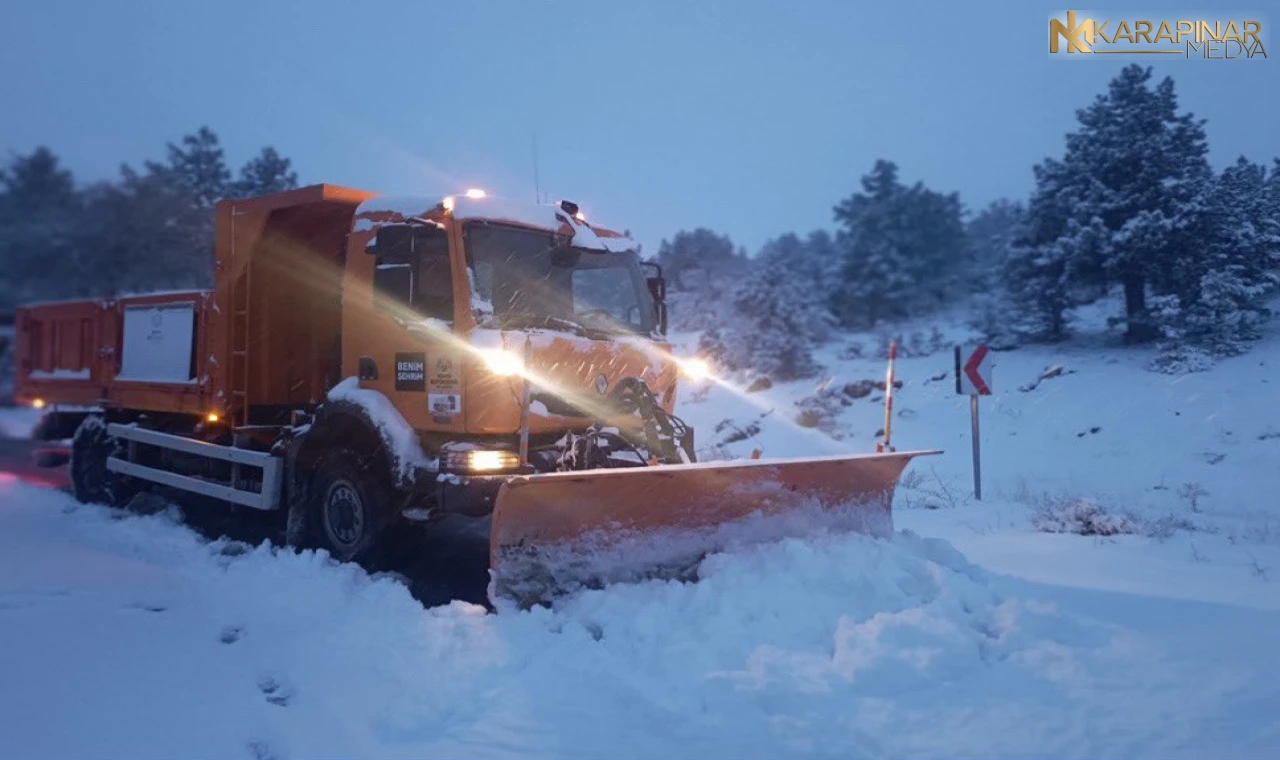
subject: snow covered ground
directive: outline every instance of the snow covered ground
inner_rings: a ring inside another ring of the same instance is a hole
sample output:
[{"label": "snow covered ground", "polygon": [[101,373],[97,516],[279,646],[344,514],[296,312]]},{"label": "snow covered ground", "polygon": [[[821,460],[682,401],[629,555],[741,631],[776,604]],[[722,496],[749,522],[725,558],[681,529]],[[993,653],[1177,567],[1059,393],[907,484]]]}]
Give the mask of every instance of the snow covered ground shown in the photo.
[{"label": "snow covered ground", "polygon": [[[894,435],[897,448],[945,448],[946,454],[916,463],[899,495],[894,540],[823,534],[712,557],[697,585],[652,582],[581,593],[551,610],[485,612],[463,602],[424,611],[402,584],[318,557],[201,538],[167,516],[127,517],[0,476],[0,734],[0,756],[275,757],[729,757],[1274,757],[1280,750],[1280,663],[1273,644],[1280,622],[1280,439],[1271,370],[1280,364],[1280,333],[1252,352],[1203,374],[1173,377],[1146,372],[1144,352],[1109,347],[1101,330],[1068,347],[1026,348],[997,355],[997,396],[983,400],[984,501],[971,498],[967,400],[952,391],[949,351],[901,361]],[[792,424],[813,381],[742,395],[717,386],[684,395],[681,411],[708,448],[755,421],[760,432],[718,449],[738,456],[760,446],[767,457],[869,450],[883,418],[877,395],[852,400],[822,424],[843,441]],[[843,346],[829,347],[830,388],[884,375],[880,359],[836,359]],[[1127,533],[1085,536],[1036,530],[1075,515]],[[1020,392],[1054,364],[1064,373]]]},{"label": "snow covered ground", "polygon": [[[1223,361],[1211,371],[1171,377],[1145,369],[1155,350],[1120,348],[1118,335],[1106,333],[1104,305],[1081,314],[1081,338],[1060,347],[1031,346],[994,354],[995,395],[980,400],[983,501],[973,499],[969,399],[954,393],[952,341],[968,337],[961,326],[942,329],[948,348],[924,357],[899,359],[893,442],[899,450],[942,448],[946,454],[914,462],[895,501],[897,527],[946,539],[985,568],[1053,584],[1280,609],[1280,419],[1274,413],[1280,406],[1280,324],[1249,354]],[[823,360],[831,370],[816,381],[785,384],[763,393],[741,395],[717,386],[685,397],[682,415],[702,432],[700,445],[710,448],[754,419],[759,435],[719,447],[727,455],[743,456],[757,446],[769,457],[871,449],[884,422],[880,392],[839,407],[828,429],[843,441],[797,425],[797,401],[811,395],[822,381],[833,389],[865,379],[884,380],[884,359],[838,359],[846,344],[829,346]],[[1038,532],[1035,525],[1091,513],[1124,532],[1119,535],[1086,537]],[[871,337],[856,336],[869,355],[878,346]],[[705,435],[726,419],[733,421],[718,437]],[[1061,368],[1061,375],[1036,381],[1051,368]]]},{"label": "snow covered ground", "polygon": [[1059,756],[1265,757],[1280,745],[1274,709],[1280,670],[1272,645],[1280,613],[1239,604],[1170,601],[1153,595],[1071,589],[992,574],[969,563],[945,542],[903,534],[889,542],[839,534],[769,545],[711,559],[700,584],[649,583],[581,594],[557,609],[492,615],[462,603],[424,611],[403,586],[318,557],[202,540],[164,516],[123,518],[103,508],[80,506],[58,493],[12,482],[0,484],[0,673],[0,700],[8,726],[0,735],[0,755],[8,757],[130,756],[139,757],[782,756]]},{"label": "snow covered ground", "polygon": [[26,407],[0,408],[0,438],[28,438],[44,413],[42,411]]}]

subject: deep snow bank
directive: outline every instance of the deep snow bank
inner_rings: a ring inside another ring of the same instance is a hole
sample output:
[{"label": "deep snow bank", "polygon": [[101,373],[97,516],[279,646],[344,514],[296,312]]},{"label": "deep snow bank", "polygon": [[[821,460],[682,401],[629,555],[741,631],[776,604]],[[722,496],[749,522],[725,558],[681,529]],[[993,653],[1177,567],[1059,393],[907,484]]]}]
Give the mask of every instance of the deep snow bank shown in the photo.
[{"label": "deep snow bank", "polygon": [[[1239,669],[1183,682],[1176,654],[1134,632],[1067,616],[1044,604],[1000,594],[989,577],[944,543],[901,533],[889,541],[835,533],[759,546],[709,558],[698,585],[652,582],[581,593],[552,610],[490,614],[464,603],[424,611],[397,581],[373,578],[314,553],[297,554],[203,540],[164,517],[130,518],[22,484],[0,483],[0,645],[0,705],[8,725],[0,734],[0,756],[271,756],[275,757],[610,756],[1182,755],[1229,749],[1194,741],[1221,723],[1221,696],[1247,685],[1252,674]],[[1266,744],[1265,730],[1255,727],[1230,745],[1244,755]]]}]

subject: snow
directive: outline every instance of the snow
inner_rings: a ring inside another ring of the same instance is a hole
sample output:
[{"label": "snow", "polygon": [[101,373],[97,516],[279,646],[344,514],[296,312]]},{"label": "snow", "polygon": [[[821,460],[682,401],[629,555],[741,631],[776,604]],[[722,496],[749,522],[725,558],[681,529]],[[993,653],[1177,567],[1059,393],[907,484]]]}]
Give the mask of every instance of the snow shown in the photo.
[{"label": "snow", "polygon": [[147,383],[151,383],[171,385],[192,385],[197,384],[197,378],[192,378],[185,380],[180,380],[170,376],[130,375],[120,374],[113,377],[113,382]]},{"label": "snow", "polygon": [[78,370],[63,369],[47,370],[31,370],[28,375],[28,378],[34,380],[69,380],[88,379],[91,377],[89,368]]},{"label": "snow", "polygon": [[443,319],[432,317],[426,317],[408,321],[401,321],[402,325],[411,330],[422,331],[429,333],[452,333],[453,329],[452,322]]},{"label": "snow", "polygon": [[[484,351],[499,350],[504,348],[504,332],[495,329],[478,327],[471,330],[467,336],[467,342],[478,351]],[[522,345],[513,341],[512,346]]]},{"label": "snow", "polygon": [[[516,224],[552,231],[558,230],[562,221],[571,219],[558,205],[523,202],[492,195],[476,198],[468,197],[465,193],[445,191],[438,195],[410,196],[379,196],[363,202],[357,209],[353,230],[357,232],[373,229],[374,222],[366,217],[373,214],[392,213],[407,218],[424,216],[441,204],[446,196],[453,196],[452,216],[459,221],[479,219]],[[635,241],[628,237],[616,237],[608,238],[597,235],[588,223],[573,219],[571,224],[574,230],[573,244],[584,249],[617,252],[635,250]]]},{"label": "snow", "polygon": [[22,308],[53,306],[67,304],[90,303],[96,303],[105,308],[123,299],[158,296],[207,296],[212,292],[205,289],[188,289],[162,289],[142,291],[126,291],[110,297],[96,298],[78,298],[56,299],[23,302]]},{"label": "snow", "polygon": [[437,470],[438,463],[424,454],[417,434],[386,396],[378,392],[360,388],[358,377],[348,377],[330,389],[326,397],[332,401],[345,401],[361,407],[380,431],[395,459],[394,464],[401,479],[408,481],[415,471],[420,469]]},{"label": "snow", "polygon": [[[1273,652],[1280,602],[1280,424],[1267,414],[1277,399],[1272,371],[1280,360],[1280,324],[1248,353],[1191,376],[1167,376],[1145,370],[1154,350],[1120,348],[1100,309],[1080,319],[1100,326],[1073,343],[996,353],[995,396],[981,399],[984,500],[971,498],[968,399],[954,394],[950,350],[899,359],[893,442],[899,450],[941,448],[945,454],[914,461],[897,494],[894,535],[878,539],[818,526],[809,537],[736,547],[703,561],[699,583],[648,581],[581,591],[548,608],[486,610],[461,602],[426,610],[392,577],[371,575],[318,554],[204,541],[168,515],[126,516],[0,476],[0,706],[6,714],[0,756],[543,757],[1273,757],[1280,744],[1280,660]],[[796,403],[816,390],[884,376],[883,360],[838,358],[855,341],[873,357],[879,337],[850,334],[817,352],[827,374],[747,395],[730,382],[685,384],[678,412],[698,429],[703,455],[744,457],[755,447],[771,458],[870,452],[884,418],[878,392],[839,407],[825,431],[795,425]],[[1102,537],[1037,531],[1035,515],[1086,500],[1135,526],[1136,533]],[[384,416],[350,379],[335,391]],[[966,327],[943,325],[947,344],[970,340]],[[727,419],[747,437],[730,443],[716,425]],[[1061,365],[1063,374],[1035,382],[1046,368]],[[500,332],[470,339],[502,345]]]},{"label": "snow", "polygon": [[1146,597],[1074,593],[998,577],[971,564],[944,542],[903,533],[888,541],[836,533],[760,546],[710,558],[698,584],[646,582],[579,594],[556,608],[491,615],[463,602],[425,611],[399,582],[333,563],[324,556],[203,541],[165,516],[121,518],[102,507],[75,505],[67,495],[4,482],[0,497],[0,616],[4,617],[0,694],[9,727],[0,734],[0,755],[29,757],[110,756],[438,757],[689,756],[1268,756],[1280,738],[1271,714],[1279,672],[1267,632],[1280,622],[1280,613],[1220,604],[1184,606]]},{"label": "snow", "polygon": [[[440,204],[442,200],[449,193],[443,192],[437,195],[391,196],[379,196],[366,200],[358,206],[355,214],[357,218],[373,214],[384,213],[395,213],[406,219],[425,215]],[[357,232],[363,228],[355,227]]]},{"label": "snow", "polygon": [[29,438],[42,417],[47,413],[46,410],[18,406],[20,407],[0,407],[0,438],[25,439]]},{"label": "snow", "polygon": [[[461,195],[456,197],[452,215],[457,220],[482,219],[524,225],[552,231],[558,230],[563,221],[570,220],[570,216],[556,205],[527,203],[490,195],[483,198],[471,198]],[[588,224],[574,218],[571,223],[574,231],[573,245],[584,249],[617,252],[635,250],[635,241],[627,237],[609,238],[598,236]]]}]

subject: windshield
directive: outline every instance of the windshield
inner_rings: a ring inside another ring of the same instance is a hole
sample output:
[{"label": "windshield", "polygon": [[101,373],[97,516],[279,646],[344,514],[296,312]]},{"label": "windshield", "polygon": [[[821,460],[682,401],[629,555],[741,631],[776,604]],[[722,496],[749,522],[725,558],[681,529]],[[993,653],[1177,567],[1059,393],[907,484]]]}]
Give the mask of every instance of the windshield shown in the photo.
[{"label": "windshield", "polygon": [[499,328],[543,327],[571,329],[581,332],[627,332],[648,333],[654,329],[653,305],[639,267],[638,257],[634,252],[611,253],[556,246],[557,239],[550,233],[482,222],[468,224],[464,230],[468,266],[471,272],[477,316],[482,325]]}]

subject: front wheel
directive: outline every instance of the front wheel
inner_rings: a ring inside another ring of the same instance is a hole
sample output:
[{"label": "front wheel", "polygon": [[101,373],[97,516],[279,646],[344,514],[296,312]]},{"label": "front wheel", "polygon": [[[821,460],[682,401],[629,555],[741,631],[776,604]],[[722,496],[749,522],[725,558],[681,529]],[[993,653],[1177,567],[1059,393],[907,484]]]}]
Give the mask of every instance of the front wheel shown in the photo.
[{"label": "front wheel", "polygon": [[363,562],[371,559],[388,524],[391,490],[386,474],[387,468],[371,457],[362,457],[350,448],[342,447],[325,454],[317,464],[308,494],[307,513],[311,545],[327,550],[336,560]]}]

